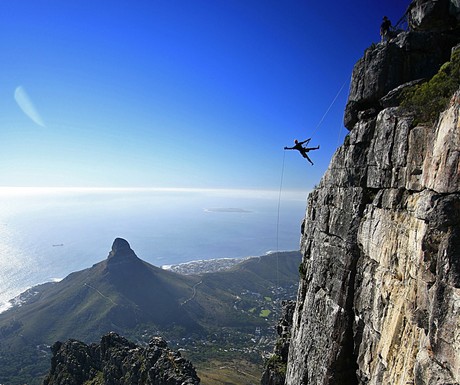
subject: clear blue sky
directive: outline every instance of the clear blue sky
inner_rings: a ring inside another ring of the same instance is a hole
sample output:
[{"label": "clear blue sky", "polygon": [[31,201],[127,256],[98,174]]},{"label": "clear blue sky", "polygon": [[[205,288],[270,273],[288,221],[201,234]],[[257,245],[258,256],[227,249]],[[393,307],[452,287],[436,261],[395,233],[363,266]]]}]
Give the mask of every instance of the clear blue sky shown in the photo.
[{"label": "clear blue sky", "polygon": [[[379,41],[379,27],[383,14],[395,22],[402,16],[410,1],[398,0],[383,1],[231,0],[153,0],[143,1],[55,0],[3,0],[0,5],[0,186],[155,187],[167,187],[275,189],[279,188],[284,146],[291,146],[294,138],[305,139],[314,133],[311,144],[322,148],[310,154],[316,166],[311,166],[295,151],[285,152],[284,188],[307,190],[317,183],[346,132],[342,122],[352,67],[370,44]],[[344,82],[345,87],[319,128],[315,129]]]}]

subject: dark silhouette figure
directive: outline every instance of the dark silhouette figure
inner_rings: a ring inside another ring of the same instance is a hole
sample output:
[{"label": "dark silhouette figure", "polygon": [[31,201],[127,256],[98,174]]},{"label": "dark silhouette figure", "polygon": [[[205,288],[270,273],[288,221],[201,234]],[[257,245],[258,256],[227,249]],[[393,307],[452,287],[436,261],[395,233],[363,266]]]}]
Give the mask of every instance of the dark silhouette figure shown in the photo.
[{"label": "dark silhouette figure", "polygon": [[383,19],[382,23],[380,27],[381,42],[388,41],[390,37],[390,35],[391,21],[389,20],[387,16],[384,16]]},{"label": "dark silhouette figure", "polygon": [[294,140],[295,145],[292,147],[284,147],[285,150],[298,150],[304,158],[306,158],[313,166],[313,163],[309,157],[308,157],[307,153],[312,150],[316,150],[320,148],[319,146],[311,148],[308,148],[301,146],[306,143],[308,145],[309,141],[310,143],[311,138],[307,139],[307,140],[300,142],[299,143],[297,139]]}]

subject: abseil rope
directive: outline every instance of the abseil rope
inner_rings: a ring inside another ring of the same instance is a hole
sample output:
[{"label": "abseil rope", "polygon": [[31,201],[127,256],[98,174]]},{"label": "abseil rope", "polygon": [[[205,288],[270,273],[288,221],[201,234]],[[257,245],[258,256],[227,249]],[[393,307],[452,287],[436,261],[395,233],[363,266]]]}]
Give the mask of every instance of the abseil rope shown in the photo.
[{"label": "abseil rope", "polygon": [[[283,157],[281,173],[279,192],[278,198],[277,213],[276,236],[276,247],[277,269],[277,292],[279,287],[279,234],[280,214],[281,198],[283,185],[285,162],[285,156],[286,152],[283,150]],[[329,106],[318,124],[313,131],[311,137],[313,134],[319,128],[335,102],[342,91],[344,87],[347,82],[345,81],[342,85]]]},{"label": "abseil rope", "polygon": [[347,82],[348,81],[345,81],[339,90],[331,103],[318,124],[312,132],[311,136],[310,137],[316,132],[323,122],[325,118],[334,104],[338,97],[342,91]]},{"label": "abseil rope", "polygon": [[283,152],[283,157],[281,173],[278,199],[277,212],[276,238],[276,247],[277,269],[277,291],[279,287],[279,232],[280,214],[281,198],[284,175],[285,161],[285,156],[286,152],[284,150]]}]

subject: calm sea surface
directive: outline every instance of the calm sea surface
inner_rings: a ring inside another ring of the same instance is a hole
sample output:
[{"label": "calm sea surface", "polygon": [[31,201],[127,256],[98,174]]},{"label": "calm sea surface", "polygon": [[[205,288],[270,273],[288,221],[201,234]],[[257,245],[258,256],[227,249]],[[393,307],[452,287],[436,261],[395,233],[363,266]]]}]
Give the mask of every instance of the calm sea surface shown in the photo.
[{"label": "calm sea surface", "polygon": [[116,237],[121,237],[127,240],[138,257],[157,266],[176,264],[193,260],[232,257],[258,256],[274,250],[295,250],[299,248],[300,226],[305,210],[307,192],[283,192],[281,197],[278,223],[278,191],[155,189],[17,189],[0,188],[0,312],[6,308],[8,301],[33,285],[62,278],[74,271],[85,269],[106,258]]}]

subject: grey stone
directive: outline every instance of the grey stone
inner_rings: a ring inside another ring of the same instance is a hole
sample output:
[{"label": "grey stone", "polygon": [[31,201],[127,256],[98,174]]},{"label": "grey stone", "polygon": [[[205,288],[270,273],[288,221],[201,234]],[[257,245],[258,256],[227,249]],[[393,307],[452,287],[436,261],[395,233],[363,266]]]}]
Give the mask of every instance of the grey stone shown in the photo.
[{"label": "grey stone", "polygon": [[[390,384],[443,385],[460,384],[460,91],[453,95],[451,102],[434,125],[416,125],[415,112],[398,106],[401,91],[412,80],[431,77],[443,62],[458,38],[458,31],[439,31],[435,20],[439,17],[437,5],[431,11],[427,1],[412,2],[411,12],[419,20],[413,31],[401,33],[386,44],[379,44],[369,49],[355,67],[345,120],[350,131],[343,144],[335,153],[327,170],[318,186],[309,195],[306,215],[302,226],[301,249],[303,259],[300,267],[301,279],[293,318],[286,376],[286,385],[371,385]],[[451,1],[449,7],[456,6],[457,2]]]},{"label": "grey stone", "polygon": [[409,27],[414,30],[426,30],[447,31],[456,27],[457,24],[460,20],[460,3],[456,0],[439,0],[435,1],[423,0],[419,0],[411,2],[412,3],[408,10]]},{"label": "grey stone", "polygon": [[389,42],[375,45],[366,50],[364,56],[355,65],[353,69],[349,95],[344,116],[344,124],[350,131],[358,121],[362,112],[372,109],[378,111],[389,106],[394,106],[400,94],[401,86],[422,79],[429,79],[438,71],[442,64],[449,60],[452,48],[460,42],[459,34],[444,34],[428,31],[429,32],[402,32]]},{"label": "grey stone", "polygon": [[180,354],[169,349],[165,341],[160,337],[153,337],[147,347],[138,346],[115,333],[110,333],[102,337],[100,344],[87,345],[75,340],[70,340],[64,343],[58,342],[51,348],[53,353],[52,364],[49,374],[44,381],[44,385],[79,385],[86,383],[113,385],[180,385],[184,384],[197,385],[200,381],[191,363],[180,356]]}]

